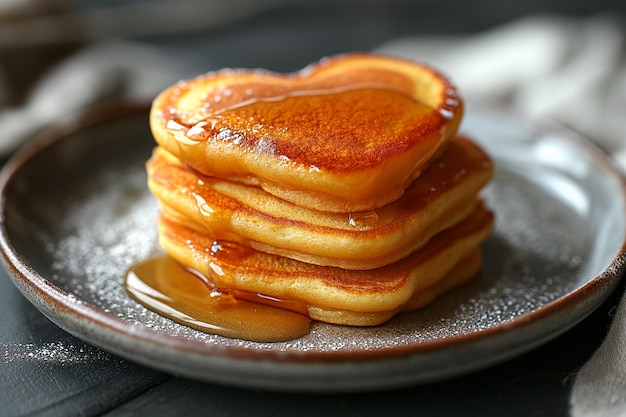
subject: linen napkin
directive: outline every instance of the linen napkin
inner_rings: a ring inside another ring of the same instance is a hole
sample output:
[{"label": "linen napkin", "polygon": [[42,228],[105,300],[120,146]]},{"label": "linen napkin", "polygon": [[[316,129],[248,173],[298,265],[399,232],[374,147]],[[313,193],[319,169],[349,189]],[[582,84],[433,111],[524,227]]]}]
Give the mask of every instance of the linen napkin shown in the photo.
[{"label": "linen napkin", "polygon": [[177,81],[184,71],[176,61],[168,59],[167,55],[154,47],[146,44],[118,41],[91,44],[82,48],[55,66],[36,82],[22,105],[0,109],[0,155],[8,155],[39,130],[66,116],[77,114],[82,110],[114,98],[148,102],[165,87]]},{"label": "linen napkin", "polygon": [[[595,141],[610,154],[621,168],[626,170],[626,81],[625,28],[608,15],[578,20],[552,16],[536,16],[517,21],[472,37],[408,38],[395,40],[379,47],[379,51],[421,60],[429,63],[454,76],[455,81],[468,101],[474,99],[499,102],[513,108],[551,118],[580,132]],[[605,341],[576,376],[570,399],[570,411],[573,416],[611,416],[626,415],[626,300],[622,300]]]}]

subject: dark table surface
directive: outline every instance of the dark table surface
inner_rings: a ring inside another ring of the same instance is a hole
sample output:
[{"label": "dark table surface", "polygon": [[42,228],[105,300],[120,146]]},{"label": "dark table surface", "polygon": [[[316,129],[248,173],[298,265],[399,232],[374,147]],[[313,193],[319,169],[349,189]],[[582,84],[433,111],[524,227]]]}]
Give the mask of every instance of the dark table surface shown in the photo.
[{"label": "dark table surface", "polygon": [[[270,392],[232,388],[187,380],[142,367],[91,346],[61,330],[35,309],[16,289],[5,272],[0,270],[0,415],[48,415],[52,416],[195,415],[227,416],[298,415],[302,416],[453,415],[563,416],[568,414],[569,393],[576,373],[600,344],[611,322],[612,313],[624,289],[623,281],[615,293],[590,316],[558,338],[520,357],[478,372],[441,382],[381,392],[316,395]],[[239,66],[265,67],[276,70],[294,70],[325,55],[352,50],[368,50],[385,41],[403,35],[442,32],[472,32],[503,22],[529,10],[492,8],[482,13],[474,13],[475,19],[457,18],[453,21],[429,2],[422,3],[421,14],[401,8],[394,9],[370,7],[353,14],[348,1],[329,18],[328,11],[310,7],[304,10],[288,9],[277,14],[267,14],[241,24],[235,28],[148,39],[190,61],[190,73],[202,67]],[[588,13],[588,2],[570,2],[571,12],[577,14]],[[467,7],[465,2],[447,2],[448,7]],[[548,11],[551,2],[541,2]]]}]

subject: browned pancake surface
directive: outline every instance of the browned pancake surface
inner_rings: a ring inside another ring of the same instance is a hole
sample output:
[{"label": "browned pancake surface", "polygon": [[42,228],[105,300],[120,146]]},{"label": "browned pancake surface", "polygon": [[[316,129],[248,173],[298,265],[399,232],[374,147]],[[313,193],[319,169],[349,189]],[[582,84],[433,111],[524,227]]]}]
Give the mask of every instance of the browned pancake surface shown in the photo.
[{"label": "browned pancake surface", "polygon": [[262,187],[270,193],[299,205],[323,211],[342,212],[366,210],[382,206],[398,198],[409,184],[444,147],[448,139],[455,134],[462,115],[462,102],[447,79],[429,67],[407,60],[371,54],[354,54],[329,58],[296,73],[284,75],[262,71],[227,70],[211,73],[176,85],[166,90],[154,101],[150,121],[154,136],[160,145],[203,174]]}]

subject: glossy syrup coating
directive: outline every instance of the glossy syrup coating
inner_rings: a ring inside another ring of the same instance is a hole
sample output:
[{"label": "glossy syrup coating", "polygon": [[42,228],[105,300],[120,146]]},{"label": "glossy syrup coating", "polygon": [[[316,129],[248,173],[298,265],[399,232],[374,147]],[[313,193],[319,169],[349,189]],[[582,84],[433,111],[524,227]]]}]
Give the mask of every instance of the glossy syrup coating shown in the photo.
[{"label": "glossy syrup coating", "polygon": [[462,115],[462,103],[454,88],[446,78],[429,67],[407,60],[372,54],[353,54],[328,58],[293,74],[278,74],[260,70],[225,70],[208,74],[172,86],[155,99],[151,113],[151,125],[156,142],[200,172],[207,175],[260,186],[270,193],[299,205],[329,212],[355,212],[379,207],[398,198],[408,185],[439,152],[457,129]]},{"label": "glossy syrup coating", "polygon": [[146,260],[133,266],[127,274],[125,285],[130,295],[150,309],[159,313],[175,321],[202,331],[228,337],[264,342],[274,342],[295,339],[308,333],[311,325],[310,319],[305,313],[306,307],[294,302],[286,302],[261,295],[232,290],[226,292],[218,290],[200,274],[182,266],[168,256],[161,256]]}]

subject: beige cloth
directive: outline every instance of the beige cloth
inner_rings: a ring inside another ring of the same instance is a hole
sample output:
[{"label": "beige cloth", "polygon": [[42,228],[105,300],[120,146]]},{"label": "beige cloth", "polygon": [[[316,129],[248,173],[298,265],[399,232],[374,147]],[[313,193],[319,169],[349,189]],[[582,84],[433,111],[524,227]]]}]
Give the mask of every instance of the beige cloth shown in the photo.
[{"label": "beige cloth", "polygon": [[43,128],[65,117],[76,115],[81,111],[102,102],[113,99],[123,99],[148,102],[165,87],[177,81],[183,72],[180,66],[153,47],[143,44],[124,42],[105,42],[92,44],[83,48],[55,66],[33,86],[32,90],[22,105],[0,109],[0,155],[7,155]]},{"label": "beige cloth", "polygon": [[524,19],[471,37],[409,38],[396,40],[380,46],[379,51],[414,58],[431,64],[451,75],[466,99],[473,100],[502,102],[508,106],[551,118],[571,127],[598,143],[615,156],[622,167],[626,167],[626,80],[625,31],[616,20],[607,15],[581,20],[542,16]]},{"label": "beige cloth", "polygon": [[579,372],[577,376],[571,397],[571,408],[573,416],[593,416],[597,417],[626,416],[626,303],[622,299],[622,303],[615,316],[608,336],[595,354]]},{"label": "beige cloth", "polygon": [[[552,118],[582,133],[607,150],[622,168],[626,169],[626,82],[625,29],[609,16],[601,16],[580,20],[544,16],[524,19],[473,37],[416,38],[400,39],[381,46],[378,50],[425,61],[451,74],[468,101],[476,100],[501,102],[514,108]],[[589,361],[578,373],[571,393],[570,408],[572,416],[626,416],[626,301],[622,301],[605,341]]]}]

